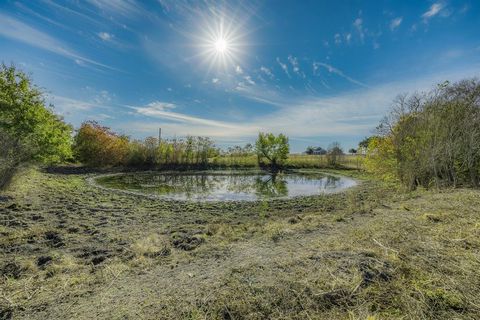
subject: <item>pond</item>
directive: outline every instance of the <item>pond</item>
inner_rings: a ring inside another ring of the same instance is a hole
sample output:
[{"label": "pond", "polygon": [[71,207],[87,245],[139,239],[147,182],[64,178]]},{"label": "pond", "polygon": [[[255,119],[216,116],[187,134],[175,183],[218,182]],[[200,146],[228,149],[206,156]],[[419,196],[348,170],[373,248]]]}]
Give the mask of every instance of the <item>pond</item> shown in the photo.
[{"label": "pond", "polygon": [[326,194],[339,192],[356,185],[355,180],[342,176],[317,173],[294,172],[274,174],[256,171],[208,171],[186,172],[154,172],[150,171],[109,175],[96,178],[95,182],[102,187],[130,192],[136,194],[140,194],[175,200],[212,201],[249,201]]}]

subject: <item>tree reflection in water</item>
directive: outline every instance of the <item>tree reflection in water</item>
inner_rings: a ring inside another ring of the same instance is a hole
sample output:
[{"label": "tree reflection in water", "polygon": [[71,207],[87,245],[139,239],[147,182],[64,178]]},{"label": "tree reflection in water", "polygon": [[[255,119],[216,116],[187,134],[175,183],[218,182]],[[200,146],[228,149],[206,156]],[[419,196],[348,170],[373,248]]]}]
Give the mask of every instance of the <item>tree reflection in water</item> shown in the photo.
[{"label": "tree reflection in water", "polygon": [[255,180],[255,190],[257,194],[261,197],[276,197],[287,196],[288,192],[287,181],[282,177],[275,173],[274,174],[268,175],[266,179],[262,177],[257,177]]},{"label": "tree reflection in water", "polygon": [[132,190],[143,193],[163,196],[174,199],[213,200],[253,200],[269,198],[288,197],[304,195],[310,195],[333,192],[347,188],[355,184],[353,180],[343,177],[325,175],[318,173],[299,173],[277,174],[235,171],[231,172],[213,172],[186,172],[168,173],[150,172],[125,174],[98,178],[97,182],[107,187],[126,190]]}]

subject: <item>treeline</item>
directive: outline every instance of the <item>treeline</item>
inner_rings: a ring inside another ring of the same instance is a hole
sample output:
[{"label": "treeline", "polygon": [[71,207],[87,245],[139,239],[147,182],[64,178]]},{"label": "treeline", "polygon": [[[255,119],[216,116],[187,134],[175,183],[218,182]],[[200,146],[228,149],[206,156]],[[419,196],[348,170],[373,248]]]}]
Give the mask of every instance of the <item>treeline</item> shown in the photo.
[{"label": "treeline", "polygon": [[186,166],[205,167],[208,163],[208,159],[218,154],[218,149],[216,149],[211,139],[206,137],[197,137],[189,136],[184,139],[172,139],[159,141],[157,138],[149,137],[143,140],[133,140],[124,135],[119,135],[94,121],[88,121],[83,123],[77,132],[74,138],[73,150],[75,158],[86,165],[98,167],[111,166],[137,166],[141,167],[146,166]]},{"label": "treeline", "polygon": [[398,179],[411,190],[417,186],[432,187],[457,186],[461,185],[478,187],[480,182],[480,82],[476,79],[470,79],[451,84],[447,82],[427,93],[398,96],[394,103],[391,111],[381,123],[377,129],[379,135],[369,139],[365,164],[369,170],[387,179]]}]

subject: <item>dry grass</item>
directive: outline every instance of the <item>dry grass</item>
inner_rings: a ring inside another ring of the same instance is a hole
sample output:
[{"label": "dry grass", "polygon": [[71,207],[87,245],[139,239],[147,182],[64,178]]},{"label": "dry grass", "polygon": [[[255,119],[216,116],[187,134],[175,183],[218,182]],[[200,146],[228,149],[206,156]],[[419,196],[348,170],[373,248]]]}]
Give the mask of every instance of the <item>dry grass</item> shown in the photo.
[{"label": "dry grass", "polygon": [[[286,164],[286,167],[291,168],[327,168],[331,167],[325,155],[289,154]],[[257,167],[257,158],[255,154],[250,156],[226,156],[210,159],[210,163],[217,166],[236,167]],[[352,169],[362,169],[362,155],[351,155],[347,154],[339,158],[337,166],[340,167]]]},{"label": "dry grass", "polygon": [[394,186],[384,185],[352,171],[346,173],[365,179],[362,185],[345,193],[331,196],[248,204],[195,204],[155,201],[128,195],[114,194],[91,188],[82,175],[54,175],[32,170],[21,175],[2,196],[0,204],[0,254],[0,318],[31,319],[129,319],[463,319],[477,319],[480,314],[480,222],[479,218],[480,194],[478,190],[461,190],[401,192]]}]

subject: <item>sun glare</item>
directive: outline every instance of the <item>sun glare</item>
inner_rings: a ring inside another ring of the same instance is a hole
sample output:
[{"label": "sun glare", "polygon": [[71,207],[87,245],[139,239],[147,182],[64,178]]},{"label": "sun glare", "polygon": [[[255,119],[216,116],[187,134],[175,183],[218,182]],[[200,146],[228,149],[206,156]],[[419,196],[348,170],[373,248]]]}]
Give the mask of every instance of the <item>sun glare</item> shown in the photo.
[{"label": "sun glare", "polygon": [[228,44],[226,40],[222,38],[219,38],[215,43],[215,49],[218,53],[222,54],[226,52],[228,48]]},{"label": "sun glare", "polygon": [[246,45],[245,40],[246,33],[244,29],[246,20],[240,20],[236,17],[229,16],[223,12],[219,11],[203,17],[201,24],[201,33],[195,36],[197,51],[196,56],[201,57],[204,63],[208,64],[208,70],[215,69],[226,69],[238,65],[245,52]]}]

